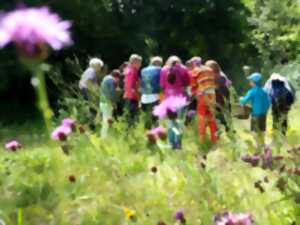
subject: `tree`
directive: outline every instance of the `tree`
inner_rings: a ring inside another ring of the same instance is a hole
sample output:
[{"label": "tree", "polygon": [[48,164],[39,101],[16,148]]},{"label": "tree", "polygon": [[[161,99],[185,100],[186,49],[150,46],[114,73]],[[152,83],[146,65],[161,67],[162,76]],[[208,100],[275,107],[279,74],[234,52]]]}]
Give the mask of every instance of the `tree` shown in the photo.
[{"label": "tree", "polygon": [[249,4],[252,14],[249,20],[250,23],[253,27],[252,35],[253,41],[260,54],[266,68],[269,68],[273,65],[287,59],[291,60],[295,59],[300,52],[299,42],[300,40],[300,5],[298,0],[255,0],[253,5]]}]

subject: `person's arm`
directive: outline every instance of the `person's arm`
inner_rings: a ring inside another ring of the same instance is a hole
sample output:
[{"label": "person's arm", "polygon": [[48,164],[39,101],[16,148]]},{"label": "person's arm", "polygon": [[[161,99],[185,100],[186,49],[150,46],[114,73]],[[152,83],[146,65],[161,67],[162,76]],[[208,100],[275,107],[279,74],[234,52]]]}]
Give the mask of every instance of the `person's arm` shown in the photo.
[{"label": "person's arm", "polygon": [[163,68],[160,73],[160,86],[163,90],[165,87],[166,81],[165,80],[165,76],[166,70]]},{"label": "person's arm", "polygon": [[253,91],[251,90],[249,91],[248,91],[247,95],[243,97],[240,98],[240,104],[244,105],[250,102],[253,96]]}]

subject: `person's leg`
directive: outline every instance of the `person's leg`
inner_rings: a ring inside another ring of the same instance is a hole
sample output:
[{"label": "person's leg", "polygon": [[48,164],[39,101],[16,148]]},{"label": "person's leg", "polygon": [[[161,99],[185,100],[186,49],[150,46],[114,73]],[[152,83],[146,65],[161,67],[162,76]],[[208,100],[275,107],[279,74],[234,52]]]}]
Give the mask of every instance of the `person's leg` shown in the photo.
[{"label": "person's leg", "polygon": [[217,126],[215,118],[213,114],[209,111],[208,112],[207,116],[208,118],[208,123],[210,130],[211,138],[211,142],[215,143],[218,139],[217,130]]},{"label": "person's leg", "polygon": [[201,142],[203,142],[205,141],[206,133],[206,115],[207,107],[205,103],[204,97],[203,96],[199,96],[198,99],[197,109],[198,119],[198,126],[199,134]]},{"label": "person's leg", "polygon": [[142,105],[142,109],[144,113],[144,123],[145,129],[149,129],[153,128],[154,124],[155,126],[156,119],[153,115],[152,113],[153,109],[156,104],[157,103],[150,103],[148,104],[144,104]]},{"label": "person's leg", "polygon": [[261,115],[263,116],[252,117],[251,120],[251,130],[254,132],[256,141],[257,142],[257,146],[259,149],[264,147],[265,143],[265,139],[266,123],[266,115]]},{"label": "person's leg", "polygon": [[288,111],[284,112],[282,114],[282,133],[285,137],[288,129]]},{"label": "person's leg", "polygon": [[211,135],[211,140],[212,142],[216,142],[218,139],[217,129],[217,125],[215,116],[216,108],[216,98],[215,94],[207,94],[205,99],[208,106],[207,114],[208,120],[208,125],[210,129]]},{"label": "person's leg", "polygon": [[138,113],[138,101],[134,100],[129,100],[128,105],[129,105],[128,109],[129,107],[128,117],[129,125],[130,127],[134,126],[135,123],[137,119],[139,111]]},{"label": "person's leg", "polygon": [[109,120],[113,118],[112,117],[113,109],[111,105],[107,103],[100,103],[100,110],[102,114],[102,119],[101,136],[102,138],[106,138],[108,136]]}]

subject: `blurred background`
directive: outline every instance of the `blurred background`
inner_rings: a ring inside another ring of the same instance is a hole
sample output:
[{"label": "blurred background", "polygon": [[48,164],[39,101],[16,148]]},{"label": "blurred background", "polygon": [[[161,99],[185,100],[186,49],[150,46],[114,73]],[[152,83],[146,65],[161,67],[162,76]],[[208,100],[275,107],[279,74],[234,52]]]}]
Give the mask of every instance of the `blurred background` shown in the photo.
[{"label": "blurred background", "polygon": [[[180,56],[184,61],[195,55],[199,55],[205,60],[213,58],[219,62],[225,72],[233,82],[237,91],[241,92],[247,88],[243,69],[247,64],[253,70],[262,71],[266,78],[273,71],[284,71],[286,76],[291,76],[295,83],[299,82],[300,22],[300,9],[298,0],[26,0],[22,1],[12,0],[0,0],[0,11],[10,11],[21,5],[34,6],[47,5],[64,19],[72,21],[72,34],[74,42],[73,46],[60,52],[52,53],[48,61],[51,65],[48,78],[48,90],[53,108],[56,109],[56,101],[61,94],[61,90],[50,77],[54,74],[60,74],[62,81],[67,84],[77,82],[78,77],[87,64],[89,57],[101,57],[111,70],[117,67],[123,62],[127,60],[131,53],[137,53],[143,56],[147,65],[149,56],[160,55],[165,58],[173,54]],[[10,46],[0,51],[0,99],[1,103],[0,116],[0,125],[37,119],[38,115],[36,111],[34,91],[30,83],[31,76],[18,61],[14,47]]]}]

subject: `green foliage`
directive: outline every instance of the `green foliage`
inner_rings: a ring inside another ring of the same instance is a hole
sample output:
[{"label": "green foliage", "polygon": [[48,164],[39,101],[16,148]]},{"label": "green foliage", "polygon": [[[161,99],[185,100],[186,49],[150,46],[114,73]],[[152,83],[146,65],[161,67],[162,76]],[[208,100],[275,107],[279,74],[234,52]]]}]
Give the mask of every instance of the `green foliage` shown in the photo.
[{"label": "green foliage", "polygon": [[288,59],[292,60],[296,58],[300,51],[299,45],[300,37],[300,8],[299,1],[295,0],[268,0],[264,1],[260,0],[254,0],[251,9],[252,13],[249,19],[250,24],[253,26],[252,35],[254,43],[259,52],[262,60],[262,64],[269,70],[273,65],[278,63],[284,59]]},{"label": "green foliage", "polygon": [[[273,225],[281,224],[288,225],[297,220],[297,205],[294,199],[294,194],[299,192],[299,176],[288,174],[288,168],[293,168],[298,165],[299,156],[295,154],[291,160],[286,149],[299,145],[299,140],[294,138],[300,135],[296,127],[300,127],[297,117],[298,108],[291,112],[291,120],[294,126],[288,133],[288,142],[280,145],[271,144],[272,151],[287,157],[287,172],[285,176],[276,170],[264,170],[260,168],[253,168],[239,159],[241,155],[255,151],[252,144],[254,140],[243,122],[235,121],[235,128],[239,131],[233,138],[223,135],[218,145],[207,151],[195,143],[198,138],[194,130],[196,123],[189,126],[184,137],[183,151],[173,151],[167,147],[150,148],[147,142],[142,124],[137,124],[136,128],[128,132],[125,122],[116,122],[111,130],[109,138],[105,140],[98,138],[98,130],[95,132],[88,130],[84,133],[74,132],[64,145],[68,145],[70,149],[70,156],[63,154],[61,143],[45,142],[39,145],[33,146],[28,142],[19,152],[3,152],[0,156],[0,186],[2,207],[0,216],[9,224],[16,224],[16,207],[22,207],[24,212],[24,224],[76,224],[80,225],[103,224],[138,224],[153,225],[162,220],[169,224],[174,224],[174,214],[178,209],[185,208],[185,215],[188,224],[213,224],[213,216],[220,211],[227,210],[235,212],[248,212],[253,214],[256,224]],[[282,192],[278,189],[277,184],[280,177],[288,180],[289,187]],[[136,222],[127,218],[123,211],[125,207],[135,211]],[[264,191],[258,190],[254,184],[260,180]],[[153,172],[152,167],[156,167],[157,171]]]}]

